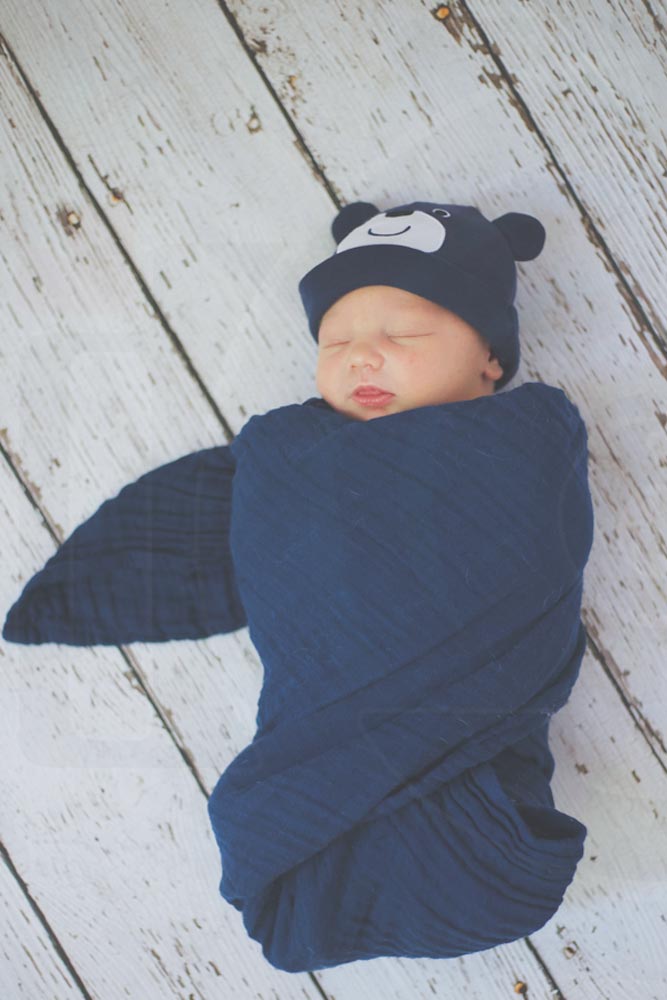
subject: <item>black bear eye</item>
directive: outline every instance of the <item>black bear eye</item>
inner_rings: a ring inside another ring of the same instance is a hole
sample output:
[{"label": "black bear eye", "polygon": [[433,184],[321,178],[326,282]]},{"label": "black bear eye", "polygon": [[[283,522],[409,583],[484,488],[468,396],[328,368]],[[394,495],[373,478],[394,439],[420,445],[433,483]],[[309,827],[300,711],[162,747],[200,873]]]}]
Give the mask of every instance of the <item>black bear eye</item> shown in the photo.
[{"label": "black bear eye", "polygon": [[433,209],[433,214],[436,215],[441,215],[448,218],[451,217],[450,213],[447,211],[443,209]]}]

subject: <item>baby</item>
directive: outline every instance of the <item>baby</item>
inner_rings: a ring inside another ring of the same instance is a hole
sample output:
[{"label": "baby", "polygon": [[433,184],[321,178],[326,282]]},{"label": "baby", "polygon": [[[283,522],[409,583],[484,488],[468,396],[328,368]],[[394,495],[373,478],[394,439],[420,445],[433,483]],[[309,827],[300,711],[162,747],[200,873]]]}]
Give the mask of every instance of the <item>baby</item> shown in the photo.
[{"label": "baby", "polygon": [[556,912],[582,856],[586,827],[555,807],[549,783],[555,766],[548,744],[548,720],[567,700],[583,656],[587,637],[580,616],[583,570],[592,543],[592,505],[587,483],[587,435],[581,416],[562,390],[535,381],[498,394],[517,371],[519,356],[515,260],[530,260],[541,251],[546,233],[536,218],[512,212],[490,222],[474,207],[417,202],[384,212],[363,201],[343,207],[332,224],[337,250],[302,277],[299,288],[318,353],[316,397],[251,416],[232,441],[183,456],[147,473],[101,505],[28,583],[7,617],[2,637],[11,642],[87,645],[196,639],[247,627],[264,669],[255,737],[225,768],[208,799],[208,811],[222,860],[221,896],[242,913],[245,928],[271,964],[288,972],[309,971],[380,956],[455,957],[516,940],[537,930]]},{"label": "baby", "polygon": [[299,287],[318,349],[316,384],[324,400],[333,408],[355,420],[367,420],[419,407],[472,399],[493,393],[513,376],[519,364],[518,320],[512,304],[516,287],[515,259],[528,260],[540,254],[546,236],[542,225],[531,216],[511,212],[490,223],[475,207],[415,202],[380,213],[371,203],[357,202],[342,208],[331,227],[338,245],[335,253],[303,277]]}]

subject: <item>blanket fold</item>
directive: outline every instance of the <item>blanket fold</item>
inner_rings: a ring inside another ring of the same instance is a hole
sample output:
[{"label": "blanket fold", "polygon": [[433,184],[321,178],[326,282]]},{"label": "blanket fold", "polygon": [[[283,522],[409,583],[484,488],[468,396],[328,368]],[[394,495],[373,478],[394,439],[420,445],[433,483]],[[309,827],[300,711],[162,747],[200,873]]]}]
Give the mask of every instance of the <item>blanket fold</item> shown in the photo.
[{"label": "blanket fold", "polygon": [[30,579],[7,615],[2,634],[4,640],[26,644],[52,642],[78,646],[128,644],[136,641],[159,642],[180,639],[199,639],[247,626],[245,612],[238,596],[229,546],[229,527],[234,459],[228,445],[193,452],[146,473],[104,503],[70,535],[39,572]]},{"label": "blanket fold", "polygon": [[[265,668],[254,739],[223,771],[207,802],[222,861],[221,895],[241,912],[244,925],[272,966],[288,971],[308,971],[381,956],[454,957],[507,943],[541,928],[558,909],[583,854],[586,826],[555,808],[550,786],[555,764],[548,743],[549,718],[568,701],[587,645],[580,615],[584,569],[593,542],[593,511],[587,476],[587,435],[583,419],[561,389],[539,383],[527,383],[509,392],[356,421],[316,398],[251,417],[230,445],[188,455],[126,487],[68,539],[11,610],[3,635],[13,641],[115,642],[203,636],[246,625]],[[53,603],[50,587],[64,588]]]}]

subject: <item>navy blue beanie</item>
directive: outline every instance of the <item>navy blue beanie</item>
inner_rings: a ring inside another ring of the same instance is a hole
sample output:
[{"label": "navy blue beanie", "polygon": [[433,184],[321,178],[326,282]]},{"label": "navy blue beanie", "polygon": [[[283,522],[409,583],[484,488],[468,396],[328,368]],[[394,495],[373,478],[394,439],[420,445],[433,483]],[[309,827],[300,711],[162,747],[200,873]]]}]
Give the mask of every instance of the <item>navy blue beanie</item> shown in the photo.
[{"label": "navy blue beanie", "polygon": [[490,222],[474,206],[413,202],[383,212],[369,202],[355,202],[342,207],[331,226],[337,247],[334,253],[305,274],[298,286],[313,338],[317,341],[320,322],[327,309],[340,297],[357,288],[369,285],[388,285],[409,291],[447,308],[471,325],[486,340],[503,369],[503,374],[493,389],[500,389],[517,373],[520,357],[518,314],[513,304],[516,290],[516,260],[527,261],[539,256],[547,235],[540,221],[529,215],[511,211]]}]

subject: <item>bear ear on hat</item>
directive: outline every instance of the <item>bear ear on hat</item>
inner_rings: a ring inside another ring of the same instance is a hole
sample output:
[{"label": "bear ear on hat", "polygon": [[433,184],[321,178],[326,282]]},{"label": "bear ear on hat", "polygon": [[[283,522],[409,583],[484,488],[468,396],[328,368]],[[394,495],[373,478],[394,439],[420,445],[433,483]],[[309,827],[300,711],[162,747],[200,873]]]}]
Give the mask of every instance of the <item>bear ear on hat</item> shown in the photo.
[{"label": "bear ear on hat", "polygon": [[336,243],[337,244],[355,228],[379,213],[379,209],[371,203],[358,201],[343,206],[333,221],[331,226],[331,230]]},{"label": "bear ear on hat", "polygon": [[542,224],[535,218],[527,214],[511,212],[493,220],[493,225],[497,226],[509,244],[515,260],[520,261],[525,261],[534,259],[541,253],[546,239],[546,232]]}]

